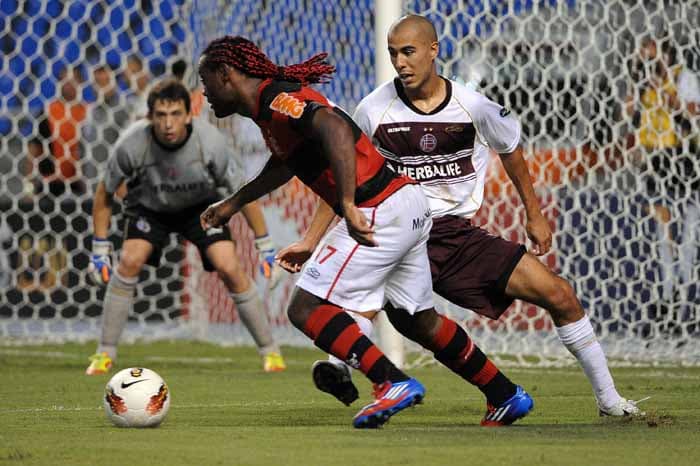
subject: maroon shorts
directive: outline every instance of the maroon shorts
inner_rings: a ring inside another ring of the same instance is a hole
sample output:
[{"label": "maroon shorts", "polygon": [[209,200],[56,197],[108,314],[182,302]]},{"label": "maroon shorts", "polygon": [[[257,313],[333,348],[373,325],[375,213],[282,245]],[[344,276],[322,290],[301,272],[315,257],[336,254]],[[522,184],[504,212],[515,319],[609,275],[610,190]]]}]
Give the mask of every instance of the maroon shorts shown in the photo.
[{"label": "maroon shorts", "polygon": [[454,216],[435,217],[428,242],[428,250],[434,291],[444,298],[457,305],[493,319],[498,319],[514,300],[505,295],[506,285],[514,269],[526,251],[525,247],[491,234],[485,230],[471,225],[469,220]]}]

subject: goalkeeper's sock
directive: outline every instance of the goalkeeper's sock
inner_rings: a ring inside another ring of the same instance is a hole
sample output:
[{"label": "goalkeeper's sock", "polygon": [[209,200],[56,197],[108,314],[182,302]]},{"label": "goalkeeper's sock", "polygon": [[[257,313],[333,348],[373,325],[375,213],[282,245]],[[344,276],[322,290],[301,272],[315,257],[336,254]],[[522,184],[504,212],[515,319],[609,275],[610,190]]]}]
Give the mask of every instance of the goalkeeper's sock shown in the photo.
[{"label": "goalkeeper's sock", "polygon": [[241,293],[231,293],[230,295],[236,305],[239,316],[253,338],[261,355],[267,354],[271,352],[279,353],[280,351],[273,338],[268,318],[268,310],[260,298],[257,289],[253,283],[249,289]]},{"label": "goalkeeper's sock", "polygon": [[396,367],[367,336],[363,334],[355,320],[346,312],[337,306],[329,304],[319,306],[310,313],[302,331],[313,340],[315,345],[322,350],[335,356],[352,367],[361,371],[375,384],[381,384],[387,381],[396,382],[408,380],[410,378]]},{"label": "goalkeeper's sock", "polygon": [[556,328],[557,334],[562,342],[572,354],[576,357],[593,388],[598,404],[603,407],[610,407],[619,401],[621,397],[615,388],[614,382],[609,370],[604,352],[596,337],[588,316],[584,316],[579,321]]},{"label": "goalkeeper's sock", "polygon": [[[346,313],[355,320],[363,334],[370,338],[373,330],[373,324],[372,320],[362,315],[355,312],[348,312]],[[344,365],[350,368],[345,362],[335,356],[330,354],[328,358],[329,362],[340,366]]]},{"label": "goalkeeper's sock", "polygon": [[434,352],[435,358],[458,375],[477,387],[486,397],[489,403],[494,406],[500,406],[517,392],[517,386],[500,371],[473,342],[468,335],[457,323],[445,316],[440,315],[441,322],[440,327],[433,338],[432,345],[428,349]]},{"label": "goalkeeper's sock", "polygon": [[138,276],[127,278],[121,276],[115,269],[109,282],[104,296],[101,325],[101,337],[97,352],[106,352],[112,359],[116,359],[118,342],[128,319],[128,315],[134,299],[134,293],[138,280]]}]

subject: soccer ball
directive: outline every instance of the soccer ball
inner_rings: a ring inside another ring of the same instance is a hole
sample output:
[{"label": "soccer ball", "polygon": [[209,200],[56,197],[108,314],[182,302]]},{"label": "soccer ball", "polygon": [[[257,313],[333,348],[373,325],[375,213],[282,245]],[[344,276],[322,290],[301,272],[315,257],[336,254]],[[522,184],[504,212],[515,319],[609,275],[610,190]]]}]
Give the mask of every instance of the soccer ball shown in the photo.
[{"label": "soccer ball", "polygon": [[122,427],[155,427],[161,423],[169,410],[170,402],[170,394],[167,384],[156,372],[145,368],[129,368],[116,373],[106,385],[103,403],[107,417],[116,425]]}]

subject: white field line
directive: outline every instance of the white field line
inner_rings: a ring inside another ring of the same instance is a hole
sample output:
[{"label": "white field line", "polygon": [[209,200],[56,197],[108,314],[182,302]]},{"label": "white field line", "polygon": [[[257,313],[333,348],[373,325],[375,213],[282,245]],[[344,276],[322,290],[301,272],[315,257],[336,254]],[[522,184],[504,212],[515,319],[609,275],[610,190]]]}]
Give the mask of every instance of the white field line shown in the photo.
[{"label": "white field line", "polygon": [[[700,380],[700,376],[686,373],[681,373],[674,371],[668,371],[657,369],[653,369],[642,367],[637,367],[638,371],[638,377],[643,378],[658,378],[671,379],[694,380]],[[566,373],[573,373],[580,372],[583,374],[582,370],[575,366],[570,368],[558,368],[554,369],[550,368],[528,368],[508,367],[508,373],[527,373],[538,374],[559,372]],[[677,369],[685,369],[680,367]]]},{"label": "white field line", "polygon": [[[242,402],[210,404],[195,404],[183,405],[177,404],[171,405],[171,409],[178,410],[207,409],[236,408],[269,408],[290,407],[289,401],[275,400],[270,401]],[[105,409],[101,406],[70,406],[52,405],[54,406],[15,408],[0,408],[0,414],[11,413],[67,412],[99,411]],[[304,402],[295,401],[293,406],[303,405],[307,406],[324,404],[318,401],[302,401]]]},{"label": "white field line", "polygon": [[[87,356],[83,354],[79,354],[56,351],[39,351],[11,349],[0,348],[0,356],[32,357],[41,358],[47,358],[71,360],[87,360]],[[168,362],[202,364],[217,364],[230,363],[234,362],[234,358],[222,357],[175,357],[145,356],[145,360],[157,362]]]},{"label": "white field line", "polygon": [[[0,356],[15,357],[24,357],[47,358],[70,360],[87,360],[87,355],[58,351],[44,351],[4,348],[0,346]],[[224,357],[181,357],[145,356],[143,360],[154,362],[167,362],[187,364],[229,364],[235,362],[236,358]],[[695,379],[700,380],[698,376],[646,366],[638,367],[640,377],[676,379]],[[528,367],[508,366],[508,372],[529,373],[541,374],[549,372],[568,373],[577,373],[581,370],[576,365],[569,367],[554,368],[544,367]],[[306,362],[286,361],[288,366],[306,365]]]}]

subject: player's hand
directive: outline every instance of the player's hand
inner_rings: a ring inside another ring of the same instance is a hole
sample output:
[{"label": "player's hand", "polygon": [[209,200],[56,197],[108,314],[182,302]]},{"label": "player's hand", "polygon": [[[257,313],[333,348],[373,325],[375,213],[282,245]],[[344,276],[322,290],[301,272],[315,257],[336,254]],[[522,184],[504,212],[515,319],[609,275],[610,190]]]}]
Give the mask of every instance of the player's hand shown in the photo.
[{"label": "player's hand", "polygon": [[207,230],[210,228],[214,228],[226,224],[229,220],[238,210],[228,200],[224,199],[208,206],[206,210],[200,215],[200,223],[203,230]]},{"label": "player's hand", "polygon": [[274,244],[269,235],[266,235],[255,239],[255,246],[258,254],[259,262],[259,267],[261,274],[267,279],[270,288],[274,288],[280,281],[282,274],[278,266],[275,261],[277,252]]},{"label": "player's hand", "polygon": [[347,204],[344,208],[344,218],[345,218],[349,234],[353,238],[361,245],[372,247],[376,247],[377,244],[374,240],[374,230],[370,225],[366,217],[360,209],[353,204]]},{"label": "player's hand", "polygon": [[302,241],[298,241],[280,250],[277,254],[275,258],[280,266],[285,270],[291,273],[296,273],[300,271],[303,265],[313,254],[313,248]]},{"label": "player's hand", "polygon": [[538,256],[541,256],[545,254],[551,249],[552,243],[552,233],[548,223],[545,217],[540,214],[528,219],[526,226],[526,232],[528,237],[534,244],[533,253]]},{"label": "player's hand", "polygon": [[93,237],[92,244],[92,253],[90,257],[90,262],[88,266],[88,276],[94,285],[103,285],[109,282],[112,272],[111,254],[112,250],[112,244],[108,240],[101,238]]}]

